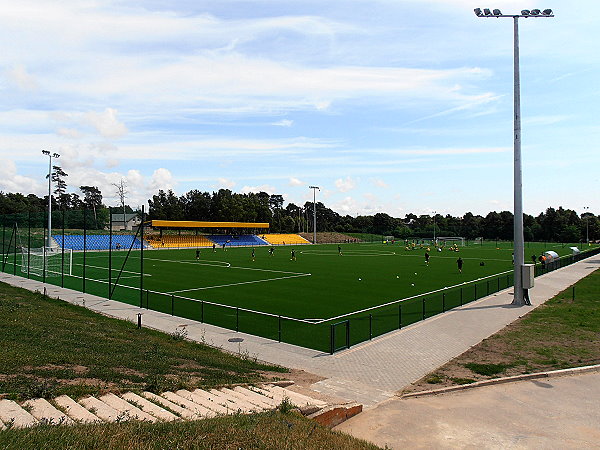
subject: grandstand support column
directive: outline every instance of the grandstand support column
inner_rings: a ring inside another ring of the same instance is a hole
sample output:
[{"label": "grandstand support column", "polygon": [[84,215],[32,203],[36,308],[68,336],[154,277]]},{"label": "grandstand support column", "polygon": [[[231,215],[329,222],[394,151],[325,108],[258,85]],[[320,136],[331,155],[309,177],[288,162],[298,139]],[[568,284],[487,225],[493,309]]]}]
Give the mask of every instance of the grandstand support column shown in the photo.
[{"label": "grandstand support column", "polygon": [[112,286],[112,235],[113,231],[112,230],[112,209],[109,205],[109,247],[108,270],[108,298],[111,299],[112,295],[111,284]]},{"label": "grandstand support column", "polygon": [[317,244],[316,235],[316,190],[320,190],[321,189],[317,186],[309,186],[310,189],[313,189],[313,244]]}]

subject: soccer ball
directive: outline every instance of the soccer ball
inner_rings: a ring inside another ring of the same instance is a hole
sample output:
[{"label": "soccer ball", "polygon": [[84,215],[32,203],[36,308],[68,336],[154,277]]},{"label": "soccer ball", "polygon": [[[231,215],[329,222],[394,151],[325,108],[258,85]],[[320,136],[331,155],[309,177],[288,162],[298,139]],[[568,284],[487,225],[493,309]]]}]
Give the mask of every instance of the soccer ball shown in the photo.
[{"label": "soccer ball", "polygon": [[416,285],[414,283],[410,283],[412,284],[410,285],[414,287]]},{"label": "soccer ball", "polygon": [[414,274],[417,275],[416,271]]},{"label": "soccer ball", "polygon": [[399,277],[397,274],[396,278],[398,279]]},{"label": "soccer ball", "polygon": [[357,279],[360,281],[363,279],[359,278]]}]

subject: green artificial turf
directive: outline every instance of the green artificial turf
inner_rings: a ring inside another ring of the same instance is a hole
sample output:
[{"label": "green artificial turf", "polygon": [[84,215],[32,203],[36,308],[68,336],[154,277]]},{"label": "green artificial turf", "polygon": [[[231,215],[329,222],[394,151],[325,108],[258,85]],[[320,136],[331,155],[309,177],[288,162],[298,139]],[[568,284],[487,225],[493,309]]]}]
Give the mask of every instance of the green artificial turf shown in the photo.
[{"label": "green artificial turf", "polygon": [[[430,264],[426,266],[424,258],[425,249],[406,250],[404,244],[341,244],[343,256],[338,255],[337,244],[277,247],[272,258],[268,253],[269,246],[255,248],[256,259],[251,258],[252,248],[202,249],[198,261],[195,256],[195,249],[175,250],[145,250],[143,261],[143,289],[140,293],[141,271],[140,250],[131,253],[124,265],[127,250],[112,251],[112,298],[151,309],[325,351],[330,350],[331,324],[352,318],[351,343],[357,343],[505,288],[512,284],[512,243],[490,242],[485,244],[461,247],[459,252],[430,250]],[[73,276],[64,276],[64,286],[105,297],[109,296],[108,252],[87,252],[85,256],[85,271],[82,251],[74,254]],[[562,256],[571,252],[567,244],[528,243],[525,249],[527,261],[546,250],[553,250]],[[343,324],[336,333],[335,347],[344,346],[346,332]],[[408,298],[401,306],[397,303],[356,314],[364,309]],[[459,273],[456,261],[459,256],[464,260],[463,272]],[[63,282],[60,277],[50,277],[47,281],[56,284]],[[291,319],[306,319],[322,323],[299,322]],[[291,249],[296,251],[296,261],[291,260]],[[436,292],[448,287],[455,287],[442,292]]]}]

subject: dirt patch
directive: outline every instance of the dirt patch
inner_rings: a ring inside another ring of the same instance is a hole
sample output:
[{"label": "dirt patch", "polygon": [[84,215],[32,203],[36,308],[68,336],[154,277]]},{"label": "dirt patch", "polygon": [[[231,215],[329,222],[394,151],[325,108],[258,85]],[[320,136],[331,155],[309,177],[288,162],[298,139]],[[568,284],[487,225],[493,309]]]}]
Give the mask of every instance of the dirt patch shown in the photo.
[{"label": "dirt patch", "polygon": [[129,368],[118,367],[113,369],[116,372],[123,375],[133,376],[144,377],[146,376],[146,374],[142,372]]}]

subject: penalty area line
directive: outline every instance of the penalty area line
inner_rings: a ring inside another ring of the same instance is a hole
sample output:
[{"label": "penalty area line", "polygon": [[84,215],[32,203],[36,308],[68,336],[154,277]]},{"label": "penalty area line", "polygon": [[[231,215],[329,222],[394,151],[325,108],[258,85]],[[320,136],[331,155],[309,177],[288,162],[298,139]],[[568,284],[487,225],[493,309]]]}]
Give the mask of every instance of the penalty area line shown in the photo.
[{"label": "penalty area line", "polygon": [[172,291],[167,292],[167,294],[174,294],[178,293],[195,291],[212,289],[226,287],[266,282],[300,277],[311,276],[311,273],[305,274],[300,274],[282,277],[273,278],[260,280],[256,280],[243,282],[233,283],[220,285],[210,286],[195,288]]}]

